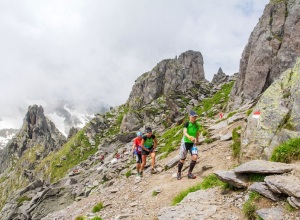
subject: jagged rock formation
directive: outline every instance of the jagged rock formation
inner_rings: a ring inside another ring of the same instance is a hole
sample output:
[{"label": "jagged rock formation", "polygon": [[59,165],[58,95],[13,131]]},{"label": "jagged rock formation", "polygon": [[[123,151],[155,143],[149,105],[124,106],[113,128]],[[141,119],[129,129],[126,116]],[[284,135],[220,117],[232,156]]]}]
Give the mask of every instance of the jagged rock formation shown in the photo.
[{"label": "jagged rock formation", "polygon": [[220,67],[217,73],[217,74],[214,75],[212,81],[213,84],[217,85],[228,81],[229,77],[229,76],[224,73],[221,67]]},{"label": "jagged rock formation", "polygon": [[[24,193],[28,191],[32,192],[31,196],[38,194],[41,196],[40,192],[43,191],[44,181],[39,179],[39,175],[35,174],[35,168],[39,165],[42,160],[52,152],[57,151],[66,142],[66,138],[59,132],[51,121],[45,117],[43,108],[41,106],[33,105],[28,107],[28,111],[24,118],[22,127],[19,132],[7,145],[4,149],[0,151],[0,173],[1,177],[0,186],[0,207],[2,207],[6,201],[7,206],[1,211],[4,211],[0,215],[4,219],[28,219],[19,216],[26,216],[26,212],[20,211],[24,214],[19,215],[13,211],[20,205],[17,201]],[[32,190],[36,190],[33,193]]]},{"label": "jagged rock formation", "polygon": [[256,98],[264,91],[286,70],[294,65],[297,57],[300,55],[300,0],[286,0],[278,1],[272,0],[265,8],[264,12],[257,25],[253,31],[243,52],[240,62],[240,74],[231,93],[232,107],[237,108],[242,103]]},{"label": "jagged rock formation", "polygon": [[149,103],[163,95],[168,96],[176,91],[186,91],[191,88],[195,87],[198,88],[196,84],[200,81],[206,81],[205,78],[203,64],[203,58],[201,52],[188,51],[183,53],[176,59],[167,59],[160,62],[150,71],[142,75],[136,80],[131,92],[129,98],[127,102],[132,109],[139,109],[144,105]]},{"label": "jagged rock formation", "polygon": [[8,143],[7,147],[0,151],[0,172],[2,172],[7,168],[15,163],[17,159],[21,157],[26,150],[32,147],[39,145],[43,147],[43,150],[37,153],[40,159],[44,157],[54,150],[59,148],[64,144],[66,140],[64,136],[57,130],[55,126],[50,120],[45,117],[43,108],[41,106],[33,105],[34,106],[29,106],[28,111],[25,116],[22,127],[18,134]]},{"label": "jagged rock formation", "polygon": [[[275,147],[291,138],[299,137],[300,133],[300,115],[299,117],[300,107],[300,60],[299,58],[293,69],[288,70],[265,91],[259,100],[253,111],[249,116],[247,125],[244,133],[242,136],[242,144],[241,148],[242,152],[242,160],[249,160],[258,158],[265,159],[269,159]],[[253,118],[253,113],[256,111],[260,111],[260,118]]]},{"label": "jagged rock formation", "polygon": [[172,59],[167,59],[160,62],[150,71],[142,75],[136,80],[126,104],[129,111],[125,113],[121,126],[121,131],[124,132],[136,131],[146,125],[151,126],[156,126],[162,123],[167,126],[174,122],[174,119],[184,112],[198,104],[200,100],[212,94],[211,88],[212,87],[204,77],[203,58],[201,52],[188,51],[181,54],[178,58]]}]

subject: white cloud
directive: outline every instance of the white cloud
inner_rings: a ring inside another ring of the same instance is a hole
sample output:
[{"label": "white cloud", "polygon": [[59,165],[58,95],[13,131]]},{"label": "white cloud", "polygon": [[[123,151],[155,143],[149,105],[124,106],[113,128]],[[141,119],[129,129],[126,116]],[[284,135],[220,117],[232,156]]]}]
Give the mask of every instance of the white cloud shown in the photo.
[{"label": "white cloud", "polygon": [[10,1],[0,0],[0,57],[1,61],[0,70],[1,85],[0,98],[1,105],[0,118],[12,117],[16,114],[24,114],[28,103],[34,104],[30,100],[43,100],[48,103],[58,99],[74,99],[81,103],[86,99],[99,98],[111,105],[119,105],[126,101],[136,78],[143,73],[150,70],[163,59],[173,58],[188,50],[200,51],[204,58],[204,66],[206,77],[210,81],[220,66],[226,74],[232,74],[237,71],[241,55],[251,33],[269,0],[243,0],[217,0],[203,1],[191,0],[187,1],[177,0],[129,0],[125,1],[109,0],[91,0],[87,1],[71,0],[16,0]]}]

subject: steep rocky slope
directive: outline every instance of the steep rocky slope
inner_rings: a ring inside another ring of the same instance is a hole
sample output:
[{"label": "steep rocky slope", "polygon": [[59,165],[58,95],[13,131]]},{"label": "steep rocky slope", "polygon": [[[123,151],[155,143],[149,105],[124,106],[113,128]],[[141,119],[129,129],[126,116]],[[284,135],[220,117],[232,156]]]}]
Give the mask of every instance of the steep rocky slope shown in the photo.
[{"label": "steep rocky slope", "polygon": [[256,98],[264,91],[286,70],[294,65],[297,57],[300,55],[300,0],[272,0],[265,8],[264,12],[258,23],[254,29],[244,50],[240,62],[239,76],[231,93],[232,107],[235,108],[240,104]]}]

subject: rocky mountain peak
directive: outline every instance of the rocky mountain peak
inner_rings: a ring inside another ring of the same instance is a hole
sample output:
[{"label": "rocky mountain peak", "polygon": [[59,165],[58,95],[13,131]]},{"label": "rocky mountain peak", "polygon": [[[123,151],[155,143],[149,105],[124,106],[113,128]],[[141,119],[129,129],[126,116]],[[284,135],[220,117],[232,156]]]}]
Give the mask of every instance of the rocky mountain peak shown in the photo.
[{"label": "rocky mountain peak", "polygon": [[286,0],[284,1],[272,1],[266,6],[263,14],[258,23],[254,29],[244,50],[240,62],[240,73],[231,94],[231,99],[233,102],[232,107],[237,108],[241,103],[245,103],[256,98],[263,92],[286,70],[294,65],[297,58],[300,54],[300,0]]},{"label": "rocky mountain peak", "polygon": [[129,98],[127,102],[131,108],[136,109],[146,104],[148,104],[152,101],[163,95],[167,96],[171,94],[175,91],[183,92],[193,87],[195,87],[195,83],[201,81],[206,81],[204,72],[203,63],[203,58],[201,53],[199,52],[189,50],[181,54],[178,58],[172,59],[167,59],[160,62],[150,71],[143,74],[136,80],[131,92]]},{"label": "rocky mountain peak", "polygon": [[0,151],[0,171],[4,170],[11,165],[12,158],[16,159],[20,158],[26,150],[33,147],[40,146],[44,149],[41,151],[39,156],[42,158],[61,146],[65,143],[66,139],[49,119],[44,116],[44,110],[41,106],[33,105],[29,106],[28,110],[23,120],[23,124],[21,129],[11,141],[7,145],[4,149]]},{"label": "rocky mountain peak", "polygon": [[228,81],[229,76],[224,73],[221,67],[220,67],[217,73],[217,74],[214,75],[212,81],[213,84],[217,85]]}]

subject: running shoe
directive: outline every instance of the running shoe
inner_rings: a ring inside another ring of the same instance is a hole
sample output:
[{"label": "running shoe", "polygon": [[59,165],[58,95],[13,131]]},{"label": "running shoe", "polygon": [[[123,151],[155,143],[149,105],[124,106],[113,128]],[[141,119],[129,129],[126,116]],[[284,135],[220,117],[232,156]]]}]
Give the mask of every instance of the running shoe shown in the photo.
[{"label": "running shoe", "polygon": [[189,173],[188,176],[189,179],[195,179],[197,177],[191,173]]}]

